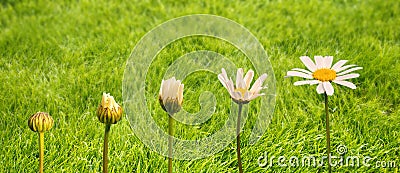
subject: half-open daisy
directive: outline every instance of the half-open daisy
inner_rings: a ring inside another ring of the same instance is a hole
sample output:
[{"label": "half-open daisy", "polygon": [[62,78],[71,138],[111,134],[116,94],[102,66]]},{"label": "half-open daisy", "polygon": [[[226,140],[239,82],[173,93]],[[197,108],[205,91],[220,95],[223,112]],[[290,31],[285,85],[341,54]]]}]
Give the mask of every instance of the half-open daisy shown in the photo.
[{"label": "half-open daisy", "polygon": [[218,75],[218,78],[222,84],[228,91],[233,101],[234,101],[239,104],[245,104],[258,97],[259,96],[264,95],[264,93],[260,93],[261,89],[263,89],[262,85],[267,76],[267,74],[263,74],[255,81],[253,85],[250,90],[250,85],[252,81],[254,76],[254,72],[253,70],[249,70],[243,78],[244,73],[242,68],[239,68],[237,71],[236,83],[236,87],[234,86],[232,78],[228,78],[227,74],[224,68],[223,68],[221,69],[222,73]]},{"label": "half-open daisy", "polygon": [[180,111],[182,105],[183,99],[183,94],[184,84],[182,84],[180,80],[176,80],[175,77],[173,77],[167,80],[162,80],[162,81],[159,94],[159,102],[164,111],[165,111],[170,114],[174,114]]},{"label": "half-open daisy", "polygon": [[291,77],[295,76],[304,78],[310,80],[298,81],[293,84],[297,86],[300,85],[310,84],[311,85],[318,84],[316,89],[318,94],[322,94],[325,93],[330,96],[334,94],[334,89],[331,82],[348,87],[352,89],[356,89],[356,86],[351,82],[345,80],[359,77],[359,74],[355,73],[350,73],[363,68],[356,65],[344,65],[348,60],[341,60],[332,66],[333,58],[332,56],[324,56],[326,57],[318,56],[314,56],[315,63],[307,56],[301,56],[300,59],[308,69],[308,70],[303,69],[295,68],[287,72],[287,77]]}]

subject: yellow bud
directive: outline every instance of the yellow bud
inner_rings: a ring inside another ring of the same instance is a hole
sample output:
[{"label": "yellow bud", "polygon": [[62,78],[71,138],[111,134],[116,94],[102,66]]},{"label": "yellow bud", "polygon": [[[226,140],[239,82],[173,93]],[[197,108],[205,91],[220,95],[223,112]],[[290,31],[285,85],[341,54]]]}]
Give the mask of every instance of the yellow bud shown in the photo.
[{"label": "yellow bud", "polygon": [[107,124],[115,124],[119,121],[121,120],[123,111],[121,107],[116,103],[113,97],[109,94],[103,93],[102,101],[97,110],[97,116],[100,122]]},{"label": "yellow bud", "polygon": [[28,125],[31,130],[35,132],[44,132],[50,130],[52,127],[54,122],[52,118],[48,113],[42,112],[37,112],[37,113],[32,115],[29,119],[28,121]]}]

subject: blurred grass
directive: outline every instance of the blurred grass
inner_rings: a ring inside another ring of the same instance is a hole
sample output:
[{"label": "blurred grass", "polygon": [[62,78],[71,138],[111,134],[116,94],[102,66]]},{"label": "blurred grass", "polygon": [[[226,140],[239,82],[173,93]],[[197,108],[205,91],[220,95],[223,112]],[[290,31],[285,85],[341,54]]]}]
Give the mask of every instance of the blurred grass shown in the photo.
[{"label": "blurred grass", "polygon": [[[148,31],[167,20],[190,14],[214,14],[234,20],[250,30],[265,47],[275,71],[278,93],[274,117],[271,124],[261,140],[256,145],[248,146],[245,136],[243,144],[243,164],[246,172],[321,172],[326,169],[319,167],[280,167],[276,164],[271,168],[258,167],[257,159],[266,152],[271,156],[299,156],[312,155],[322,157],[325,151],[323,108],[323,97],[315,93],[315,88],[307,86],[296,87],[291,84],[298,79],[283,79],[286,71],[295,67],[303,67],[298,57],[302,55],[332,55],[337,60],[348,59],[350,63],[364,67],[359,78],[351,80],[359,87],[355,90],[335,86],[335,95],[330,98],[331,112],[332,150],[341,144],[348,147],[347,156],[370,156],[376,161],[395,161],[400,166],[399,152],[400,144],[399,95],[400,81],[400,3],[396,1],[290,1],[242,2],[220,1],[189,2],[183,1],[72,1],[52,2],[41,0],[27,1],[7,0],[1,2],[0,11],[0,102],[0,147],[0,172],[35,172],[37,168],[37,135],[28,129],[27,120],[30,115],[38,111],[48,111],[56,121],[52,131],[46,133],[45,168],[46,172],[100,172],[103,125],[98,122],[95,114],[102,92],[110,92],[121,104],[122,100],[122,78],[126,61],[138,40]],[[110,169],[116,172],[166,172],[167,162],[165,158],[146,148],[130,129],[128,121],[124,119],[117,125],[112,126],[110,144]],[[165,49],[153,63],[152,68],[162,71],[178,57],[194,50],[212,50],[231,57],[241,57],[236,64],[251,68],[235,49],[222,41],[206,38],[192,38],[177,41]],[[194,161],[174,161],[174,169],[178,172],[237,172],[234,142],[229,147],[214,156]],[[217,80],[216,76],[206,72],[197,72],[185,80],[186,109],[196,110],[197,99],[202,88],[209,87],[224,104],[218,106],[218,112],[222,115],[227,111],[227,93]],[[200,128],[179,126],[180,135],[184,138],[194,138],[209,134],[217,129],[224,117],[215,117]],[[395,172],[398,168],[378,168],[374,167],[338,167],[333,170],[339,172]],[[148,99],[155,99],[162,76],[155,72],[147,75],[155,79],[148,84]],[[251,124],[246,124],[244,135],[249,135]],[[162,111],[158,106],[156,112]],[[159,124],[165,123],[160,119]]]}]

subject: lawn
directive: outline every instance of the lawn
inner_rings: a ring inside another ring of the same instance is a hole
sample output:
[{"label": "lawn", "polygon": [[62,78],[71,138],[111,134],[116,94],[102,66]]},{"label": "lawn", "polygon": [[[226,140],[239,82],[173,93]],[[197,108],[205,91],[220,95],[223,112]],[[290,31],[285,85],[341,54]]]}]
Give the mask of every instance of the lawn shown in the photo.
[{"label": "lawn", "polygon": [[[288,70],[298,67],[303,68],[299,56],[330,55],[335,57],[334,62],[345,59],[362,67],[359,78],[351,79],[359,88],[353,90],[335,85],[335,93],[330,99],[331,146],[334,155],[338,155],[336,148],[344,145],[348,149],[344,156],[371,157],[370,166],[339,166],[332,168],[336,172],[398,172],[400,165],[400,24],[400,4],[397,0],[379,1],[286,1],[258,2],[224,1],[189,2],[183,1],[67,1],[62,2],[38,0],[27,1],[13,0],[3,0],[0,4],[0,111],[0,172],[36,172],[38,168],[38,135],[29,129],[27,123],[29,117],[39,111],[49,112],[55,123],[53,129],[45,133],[45,172],[101,172],[104,125],[97,120],[96,113],[103,92],[110,92],[124,108],[122,89],[126,63],[135,46],[147,32],[168,20],[191,14],[212,14],[230,19],[244,26],[260,41],[267,53],[276,79],[276,100],[275,111],[267,130],[256,144],[250,145],[248,141],[260,100],[249,103],[249,119],[243,131],[242,144],[242,159],[245,172],[325,172],[327,167],[299,166],[280,166],[277,162],[279,155],[287,158],[308,156],[321,157],[326,154],[324,106],[323,96],[316,93],[314,86],[294,86],[293,82],[300,80],[296,78],[283,78]],[[193,36],[178,40],[165,47],[152,62],[146,77],[146,92],[147,108],[152,111],[152,116],[162,129],[167,130],[167,116],[158,104],[158,92],[163,75],[171,64],[180,57],[193,51],[206,50],[217,52],[246,70],[253,68],[251,62],[233,46],[225,41],[203,36]],[[219,82],[216,74],[203,70],[191,74],[184,79],[185,88],[183,109],[193,113],[200,110],[199,97],[203,91],[211,91],[217,100],[216,111],[204,124],[192,126],[177,123],[176,136],[183,139],[199,139],[210,135],[215,132],[224,124],[231,104],[228,93]],[[109,168],[111,172],[167,172],[167,158],[146,147],[131,128],[128,120],[125,116],[119,123],[111,127],[110,141]],[[232,142],[220,152],[205,158],[194,160],[174,160],[173,165],[175,172],[237,172],[236,143]],[[276,157],[272,166],[261,167],[258,163],[259,157],[266,155]]]}]

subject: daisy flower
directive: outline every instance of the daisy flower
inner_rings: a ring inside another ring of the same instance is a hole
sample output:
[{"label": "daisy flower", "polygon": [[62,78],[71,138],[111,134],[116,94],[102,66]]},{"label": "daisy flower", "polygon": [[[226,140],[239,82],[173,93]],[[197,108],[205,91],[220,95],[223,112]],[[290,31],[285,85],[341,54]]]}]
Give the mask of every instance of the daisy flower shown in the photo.
[{"label": "daisy flower", "polygon": [[250,85],[253,79],[254,75],[254,70],[249,70],[245,76],[242,68],[237,69],[236,86],[234,86],[232,78],[228,78],[227,74],[224,68],[221,68],[222,73],[218,75],[218,78],[222,84],[228,91],[233,101],[239,105],[238,114],[238,118],[236,130],[237,140],[237,157],[238,163],[239,173],[243,173],[240,150],[240,124],[242,108],[243,104],[247,104],[252,100],[260,96],[264,95],[264,93],[260,93],[261,89],[266,87],[261,87],[268,74],[263,74],[255,81],[253,85],[250,90]]},{"label": "daisy flower", "polygon": [[107,173],[108,171],[108,142],[111,125],[116,123],[121,120],[123,111],[122,107],[118,105],[114,99],[115,98],[108,93],[103,93],[101,102],[97,110],[97,115],[98,119],[100,122],[105,124],[104,142],[103,147],[103,173]]},{"label": "daisy flower", "polygon": [[173,141],[173,125],[174,123],[172,115],[180,111],[182,106],[183,98],[183,94],[184,84],[182,84],[180,80],[176,80],[176,79],[177,78],[173,77],[171,78],[166,80],[162,80],[159,95],[159,102],[164,111],[165,111],[169,114],[168,119],[168,136],[169,134],[168,141],[168,173],[172,173],[172,159],[173,155],[172,151],[173,145],[172,147]]},{"label": "daisy flower", "polygon": [[318,84],[316,89],[318,94],[322,94],[325,93],[330,96],[334,94],[334,89],[331,82],[348,87],[352,89],[356,89],[356,87],[353,83],[345,80],[359,77],[359,74],[351,72],[362,69],[362,67],[358,67],[355,65],[344,65],[348,60],[341,60],[336,63],[332,66],[333,58],[332,56],[324,56],[326,57],[318,56],[314,56],[315,63],[307,56],[301,56],[300,58],[308,70],[305,69],[295,68],[287,72],[287,77],[294,77],[292,76],[301,77],[308,80],[298,81],[293,84],[297,86],[299,85],[303,85],[307,84],[312,85]]},{"label": "daisy flower", "polygon": [[232,99],[238,104],[243,103],[245,104],[258,97],[264,95],[264,93],[260,93],[261,89],[263,89],[262,84],[266,78],[268,74],[263,74],[255,81],[253,85],[250,90],[250,85],[252,81],[254,76],[254,72],[253,70],[249,70],[246,74],[245,76],[242,68],[237,69],[236,85],[235,87],[232,78],[228,78],[227,74],[224,68],[221,69],[222,73],[218,75],[218,78],[222,84],[228,91]]},{"label": "daisy flower", "polygon": [[119,121],[121,120],[123,111],[122,107],[118,105],[114,99],[114,97],[109,94],[105,93],[103,93],[102,99],[100,104],[97,110],[97,116],[99,121],[106,124],[115,124]]},{"label": "daisy flower", "polygon": [[164,110],[165,111],[171,114],[178,113],[181,108],[183,100],[183,94],[184,84],[182,84],[180,80],[176,80],[175,77],[173,77],[167,80],[162,80],[162,81],[159,94],[159,100],[160,104]]}]

